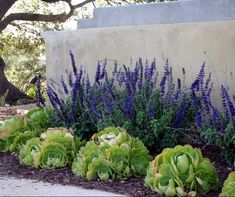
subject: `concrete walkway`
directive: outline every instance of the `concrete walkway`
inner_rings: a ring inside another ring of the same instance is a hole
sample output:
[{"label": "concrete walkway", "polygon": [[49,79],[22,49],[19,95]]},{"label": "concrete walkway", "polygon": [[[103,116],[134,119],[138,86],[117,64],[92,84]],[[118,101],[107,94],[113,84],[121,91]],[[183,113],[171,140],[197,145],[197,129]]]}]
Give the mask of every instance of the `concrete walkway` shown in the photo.
[{"label": "concrete walkway", "polygon": [[106,192],[95,190],[89,190],[78,187],[68,186],[66,186],[55,184],[46,183],[33,180],[19,179],[18,179],[11,177],[1,177],[0,175],[0,196],[106,196],[110,197],[115,196],[122,196],[117,194]]}]

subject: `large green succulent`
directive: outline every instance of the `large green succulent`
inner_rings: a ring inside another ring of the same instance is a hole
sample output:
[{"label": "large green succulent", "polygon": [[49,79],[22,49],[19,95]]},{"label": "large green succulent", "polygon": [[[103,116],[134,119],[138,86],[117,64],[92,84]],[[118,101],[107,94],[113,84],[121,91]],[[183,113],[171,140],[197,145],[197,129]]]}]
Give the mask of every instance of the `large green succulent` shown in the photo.
[{"label": "large green succulent", "polygon": [[157,156],[150,164],[147,171],[147,175],[145,179],[145,185],[155,191],[162,195],[171,196],[195,196],[201,193],[205,193],[219,185],[218,184],[218,178],[215,170],[213,166],[207,158],[203,158],[201,151],[197,148],[193,148],[189,145],[183,146],[179,145],[174,148],[168,148],[164,149],[162,153]]},{"label": "large green succulent", "polygon": [[34,163],[36,168],[46,168],[46,169],[62,167],[66,166],[68,164],[69,158],[67,154],[66,149],[63,144],[62,144],[55,142],[50,142],[52,143],[44,144],[42,146],[40,152],[39,151],[35,157],[35,163]]},{"label": "large green succulent", "polygon": [[39,138],[31,138],[31,139],[27,141],[26,145],[22,148],[21,147],[19,156],[20,164],[22,165],[31,166],[35,166],[34,165],[35,158],[38,152],[40,151],[41,147],[41,143]]},{"label": "large green succulent", "polygon": [[76,148],[75,144],[74,137],[68,129],[64,128],[49,128],[47,131],[41,134],[41,139],[45,142],[43,143],[48,144],[52,142],[56,142],[62,144],[66,149],[67,154],[68,154],[71,159],[72,160],[74,156]]},{"label": "large green succulent", "polygon": [[120,127],[114,128],[110,127],[103,130],[92,137],[92,141],[88,142],[85,147],[82,147],[74,161],[72,166],[72,170],[76,176],[86,178],[90,180],[98,178],[102,180],[107,180],[117,178],[124,178],[132,176],[142,176],[146,174],[146,169],[149,164],[151,157],[148,153],[147,149],[141,141],[137,139],[130,136],[125,129],[119,128]]},{"label": "large green succulent", "polygon": [[219,196],[220,197],[235,197],[235,172],[231,172],[226,180],[225,179],[224,185],[222,189],[222,191]]},{"label": "large green succulent", "polygon": [[118,127],[109,127],[97,133],[92,136],[92,140],[96,142],[97,144],[102,145],[111,145],[115,144],[119,145],[123,143],[128,142],[130,141],[131,137],[126,131],[125,129]]},{"label": "large green succulent", "polygon": [[[22,165],[31,166],[38,168],[48,168],[46,169],[52,168],[63,167],[72,162],[74,157],[76,148],[75,141],[73,136],[69,130],[64,128],[52,128],[41,134],[40,138],[33,138],[27,141],[26,145],[20,148],[19,160]],[[80,140],[75,140],[78,141]]]},{"label": "large green succulent", "polygon": [[[28,134],[23,134],[25,133],[30,133],[27,131],[31,131],[32,137],[36,137],[40,135],[40,133],[46,129],[47,129],[48,125],[46,114],[43,109],[39,108],[38,109],[34,109],[29,111],[26,115],[22,116],[20,115],[14,116],[7,120],[3,122],[4,123],[0,125],[0,151],[15,151],[18,149],[14,143],[17,143],[18,140],[19,142],[19,137],[21,140],[24,136],[28,136]],[[26,143],[26,141],[23,142]],[[16,137],[16,141],[15,140]]]},{"label": "large green succulent", "polygon": [[48,120],[47,119],[47,115],[45,111],[45,109],[41,108],[36,108],[38,109],[33,109],[28,112],[25,117],[28,129],[39,132],[39,133],[48,128],[49,126]]},{"label": "large green succulent", "polygon": [[27,141],[34,137],[34,134],[30,131],[28,131],[24,133],[19,133],[14,139],[13,143],[10,146],[10,150],[11,152],[18,151],[27,143]]}]

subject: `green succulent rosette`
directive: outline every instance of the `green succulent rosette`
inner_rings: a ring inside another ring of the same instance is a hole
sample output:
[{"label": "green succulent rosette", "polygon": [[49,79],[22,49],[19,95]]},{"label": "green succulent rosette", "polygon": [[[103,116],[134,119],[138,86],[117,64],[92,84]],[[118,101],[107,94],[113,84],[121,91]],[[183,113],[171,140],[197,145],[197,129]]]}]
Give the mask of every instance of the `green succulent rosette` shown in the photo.
[{"label": "green succulent rosette", "polygon": [[36,108],[38,109],[33,109],[28,112],[25,117],[27,126],[30,130],[32,130],[36,131],[40,133],[41,132],[49,127],[49,125],[46,114],[43,108]]},{"label": "green succulent rosette", "polygon": [[129,151],[129,164],[132,174],[138,176],[145,176],[146,174],[146,169],[147,169],[152,158],[149,154],[148,150],[145,146],[144,143],[136,138],[132,138]]},{"label": "green succulent rosette", "polygon": [[108,127],[97,133],[92,136],[92,140],[98,144],[101,145],[111,145],[115,144],[119,145],[123,143],[128,142],[131,138],[131,137],[127,132],[126,130],[120,127]]},{"label": "green succulent rosette", "polygon": [[66,149],[67,154],[68,154],[70,159],[72,160],[75,155],[76,146],[75,144],[74,137],[68,129],[64,128],[49,128],[46,132],[42,133],[40,137],[44,142],[48,144],[52,142],[56,142],[62,144],[63,144]]},{"label": "green succulent rosette", "polygon": [[33,138],[27,141],[27,142],[24,147],[20,149],[19,158],[20,163],[21,165],[30,166],[34,166],[34,163],[36,156],[40,151],[41,147],[41,143],[39,138]]},{"label": "green succulent rosette", "polygon": [[99,150],[97,143],[96,145],[93,141],[89,141],[91,142],[87,142],[87,144],[83,147],[81,147],[81,148],[77,156],[77,158],[76,156],[72,165],[72,170],[75,175],[79,177],[85,178],[87,172],[88,166],[92,161],[94,158],[98,158],[102,153],[100,148]]},{"label": "green succulent rosette", "polygon": [[222,189],[222,191],[219,196],[220,197],[235,197],[235,172],[231,172],[226,180],[225,179],[224,185]]},{"label": "green succulent rosette", "polygon": [[150,164],[147,171],[147,175],[145,179],[145,186],[149,187],[161,195],[172,196],[195,196],[198,194],[205,193],[214,188],[218,186],[218,178],[215,170],[212,164],[207,158],[203,158],[201,151],[197,148],[193,148],[189,145],[183,146],[179,145],[174,148],[168,148],[164,149],[162,153],[157,156]]},{"label": "green succulent rosette", "polygon": [[10,151],[12,152],[16,151],[20,151],[20,150],[27,142],[29,140],[34,137],[35,137],[34,133],[30,132],[32,131],[27,131],[24,133],[19,133],[16,137],[15,135],[13,143],[10,146]]},{"label": "green succulent rosette", "polygon": [[67,154],[66,149],[63,144],[61,144],[56,142],[53,142],[49,143],[44,143],[41,148],[40,153],[39,151],[35,157],[35,163],[34,163],[36,168],[43,168],[47,169],[63,167],[67,165],[69,161],[69,158]]},{"label": "green succulent rosette", "polygon": [[113,172],[109,161],[103,158],[95,158],[89,165],[88,167],[87,174],[86,176],[88,180],[92,180],[96,178],[98,178],[103,181],[106,181],[110,179],[113,179],[115,175]]},{"label": "green succulent rosette", "polygon": [[147,149],[141,141],[137,139],[130,136],[125,129],[109,127],[94,135],[93,134],[92,141],[88,142],[85,146],[81,148],[77,156],[74,161],[72,166],[72,170],[76,176],[89,179],[90,180],[99,178],[101,180],[105,180],[119,178],[126,178],[132,176],[143,176],[146,174],[146,170],[152,158],[149,154]]},{"label": "green succulent rosette", "polygon": [[5,138],[9,135],[10,135],[14,134],[18,132],[22,132],[27,130],[26,123],[26,121],[24,117],[22,116],[13,116],[9,119],[4,121],[2,125],[0,127],[0,138],[4,139]]}]

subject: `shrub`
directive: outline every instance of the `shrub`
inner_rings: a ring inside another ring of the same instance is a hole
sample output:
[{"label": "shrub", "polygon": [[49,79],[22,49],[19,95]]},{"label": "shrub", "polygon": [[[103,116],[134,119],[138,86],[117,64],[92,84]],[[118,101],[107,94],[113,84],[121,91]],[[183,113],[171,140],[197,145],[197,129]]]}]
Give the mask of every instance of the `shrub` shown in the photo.
[{"label": "shrub", "polygon": [[233,165],[232,164],[235,159],[235,110],[234,103],[229,95],[228,90],[223,86],[221,86],[222,107],[223,111],[221,112],[214,106],[211,104],[208,109],[208,114],[207,118],[204,118],[203,123],[201,127],[201,135],[204,140],[209,143],[215,144],[221,147],[222,153],[225,159],[229,165]]},{"label": "shrub", "polygon": [[[172,68],[167,61],[164,67],[164,72],[161,78],[157,72],[155,59],[150,65],[147,61],[144,65],[141,58],[136,62],[136,66],[132,69],[125,66],[119,69],[116,62],[113,71],[109,76],[106,67],[108,61],[98,62],[95,79],[93,84],[87,77],[86,72],[83,68],[76,68],[73,55],[71,52],[73,72],[66,71],[67,76],[61,76],[61,83],[67,99],[60,98],[56,91],[55,84],[48,87],[47,92],[55,113],[51,113],[51,117],[56,116],[57,123],[61,126],[72,128],[77,136],[87,140],[96,132],[110,126],[119,126],[127,129],[130,134],[142,140],[148,147],[156,150],[159,147],[172,146],[176,145],[184,134],[180,130],[181,127],[186,128],[192,125],[194,121],[195,111],[191,101],[190,92],[181,85],[181,81],[179,78],[177,84],[174,83],[172,72]],[[66,85],[65,78],[68,78],[68,83],[70,87]]]},{"label": "shrub", "polygon": [[193,148],[189,145],[181,146],[179,145],[174,148],[167,148],[152,161],[147,171],[147,175],[145,179],[145,185],[153,190],[157,192],[161,195],[172,196],[195,196],[198,194],[205,193],[214,188],[218,185],[218,178],[214,168],[210,162],[207,158],[203,158],[201,151],[197,148]]},{"label": "shrub", "polygon": [[102,180],[106,181],[110,179],[121,178],[126,178],[132,176],[144,176],[146,173],[146,169],[151,158],[146,148],[143,143],[139,140],[130,136],[126,131],[126,130],[118,127],[116,128],[110,127],[96,134],[92,138],[93,140],[87,143],[86,146],[81,148],[77,156],[74,161],[72,166],[72,170],[76,176],[89,179],[90,180],[98,178]]},{"label": "shrub", "polygon": [[221,197],[231,197],[235,196],[235,172],[231,172],[226,180],[225,179],[224,185],[222,189],[222,193],[218,196]]}]

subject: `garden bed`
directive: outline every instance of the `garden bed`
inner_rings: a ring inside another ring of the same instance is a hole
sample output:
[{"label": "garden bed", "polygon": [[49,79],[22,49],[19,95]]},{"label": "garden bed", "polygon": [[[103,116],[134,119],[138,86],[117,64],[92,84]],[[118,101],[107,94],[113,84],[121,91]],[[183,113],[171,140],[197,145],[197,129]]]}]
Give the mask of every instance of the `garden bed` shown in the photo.
[{"label": "garden bed", "polygon": [[[37,170],[38,169],[24,167],[20,165],[17,154],[5,153],[0,153],[0,175],[5,176],[12,176],[18,178],[34,179],[55,184],[70,185],[75,186],[79,186],[83,187],[87,189],[95,189],[122,194],[130,196],[157,196],[157,194],[144,186],[144,178],[130,178],[126,180],[105,182],[101,181],[89,181],[82,179],[77,178],[72,172],[69,167],[51,170],[47,170],[43,169]],[[220,149],[216,146],[208,145],[202,151],[204,156],[209,158],[214,165],[219,176],[220,182],[222,187],[222,184],[232,170],[232,168],[229,168],[226,164],[220,153]],[[212,191],[203,196],[212,197],[219,196],[217,195],[221,192],[220,187],[218,190]]]}]

